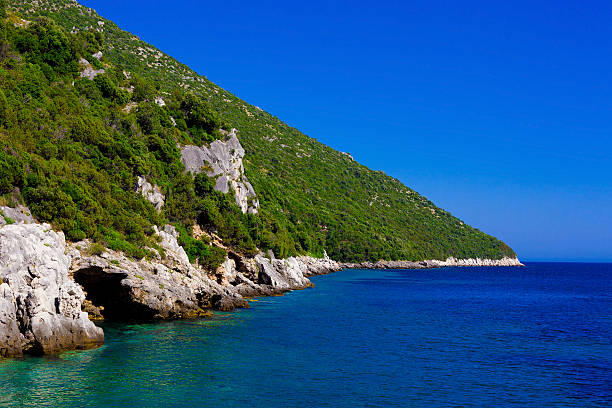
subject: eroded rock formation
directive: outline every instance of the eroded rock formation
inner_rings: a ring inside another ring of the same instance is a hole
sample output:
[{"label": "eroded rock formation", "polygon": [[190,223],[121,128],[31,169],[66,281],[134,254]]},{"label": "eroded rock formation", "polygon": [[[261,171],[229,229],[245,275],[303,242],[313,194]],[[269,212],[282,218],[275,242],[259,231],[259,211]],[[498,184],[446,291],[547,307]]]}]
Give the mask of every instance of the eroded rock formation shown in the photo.
[{"label": "eroded rock formation", "polygon": [[204,172],[210,177],[215,177],[215,190],[227,193],[231,190],[235,193],[236,202],[241,209],[243,213],[258,213],[259,203],[254,190],[244,174],[243,159],[245,152],[237,137],[237,129],[232,129],[227,135],[227,141],[217,140],[211,143],[209,147],[188,145],[181,147],[181,159],[187,170],[194,174]]},{"label": "eroded rock formation", "polygon": [[0,230],[0,356],[18,356],[25,353],[34,354],[54,353],[63,350],[93,347],[103,343],[103,332],[89,320],[87,314],[80,309],[85,297],[82,290],[68,275],[70,259],[66,256],[64,234],[53,231],[48,224],[20,224],[4,225]]},{"label": "eroded rock formation", "polygon": [[191,264],[184,250],[177,242],[178,235],[172,226],[167,225],[163,230],[156,228],[156,232],[161,237],[160,245],[164,250],[164,257],[159,255],[153,259],[132,260],[119,252],[108,250],[99,255],[92,255],[88,253],[89,242],[83,241],[70,245],[69,254],[73,260],[71,268],[75,281],[82,285],[86,292],[88,298],[103,317],[118,320],[137,320],[187,318],[208,315],[210,309],[229,310],[239,307],[248,307],[247,303],[240,294],[221,285],[209,277],[207,271]]},{"label": "eroded rock formation", "polygon": [[[366,262],[357,264],[341,264],[329,258],[295,257],[277,260],[272,253],[245,257],[218,243],[228,252],[225,261],[214,271],[206,270],[191,263],[185,251],[178,243],[178,233],[173,226],[153,227],[163,251],[150,250],[157,255],[149,259],[134,260],[121,253],[107,249],[90,253],[91,243],[87,240],[66,245],[63,234],[53,231],[49,225],[35,223],[26,207],[0,207],[3,215],[0,219],[0,356],[17,356],[24,353],[41,354],[96,346],[103,342],[103,331],[94,325],[87,317],[117,320],[138,320],[188,318],[210,315],[212,309],[226,311],[248,306],[248,297],[282,294],[287,291],[312,286],[309,277],[349,268],[383,268],[387,269],[426,268],[449,266],[509,266],[522,265],[515,257],[498,260],[449,258],[445,261],[433,260],[417,262],[395,261]],[[141,177],[138,189],[145,196],[156,188]]]}]

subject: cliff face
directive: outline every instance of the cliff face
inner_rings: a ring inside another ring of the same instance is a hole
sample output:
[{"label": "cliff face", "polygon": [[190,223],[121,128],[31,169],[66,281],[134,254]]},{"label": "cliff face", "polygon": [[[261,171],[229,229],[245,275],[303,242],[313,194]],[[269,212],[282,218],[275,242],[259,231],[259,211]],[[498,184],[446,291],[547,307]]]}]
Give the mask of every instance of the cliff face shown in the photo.
[{"label": "cliff face", "polygon": [[31,217],[27,208],[13,209],[2,207],[3,212],[20,218],[17,224],[5,224],[0,227],[0,357],[54,353],[65,350],[94,347],[104,343],[103,331],[93,324],[88,317],[115,320],[145,321],[155,319],[191,318],[210,315],[212,309],[227,311],[248,306],[247,297],[271,295],[311,286],[308,276],[340,270],[340,265],[328,258],[319,259],[307,257],[280,259],[269,259],[261,255],[249,258],[230,251],[224,263],[212,272],[190,263],[186,253],[177,241],[178,234],[172,225],[154,229],[163,252],[152,259],[133,260],[122,253],[106,249],[98,250],[87,240],[66,245],[62,232],[54,232],[49,224],[37,224]]},{"label": "cliff face", "polygon": [[63,234],[52,231],[48,224],[13,224],[0,227],[0,356],[18,356],[24,353],[37,354],[53,353],[61,350],[92,347],[103,343],[103,332],[90,321],[87,314],[80,309],[85,298],[83,291],[68,275],[70,260],[65,253],[65,243]]},{"label": "cliff face", "polygon": [[259,208],[259,203],[254,190],[244,174],[243,159],[245,152],[237,137],[237,130],[233,129],[226,136],[228,137],[226,141],[217,140],[211,143],[209,147],[188,145],[181,147],[181,159],[186,169],[193,174],[204,172],[210,177],[216,178],[215,190],[226,193],[232,190],[235,196],[236,202],[242,212],[256,214]]},{"label": "cliff face", "polygon": [[282,260],[270,260],[260,255],[250,258],[245,257],[230,251],[224,263],[214,271],[209,271],[190,263],[184,250],[177,242],[178,235],[172,226],[167,225],[162,229],[155,227],[163,252],[153,259],[132,260],[118,252],[106,249],[100,254],[92,255],[88,253],[89,242],[83,241],[69,245],[68,254],[72,259],[71,272],[75,280],[85,289],[88,299],[87,310],[98,317],[119,320],[135,320],[189,318],[209,315],[211,310],[230,310],[249,306],[245,297],[279,294],[289,290],[305,288],[311,285],[308,276],[340,270],[340,266],[332,260],[305,257]]}]

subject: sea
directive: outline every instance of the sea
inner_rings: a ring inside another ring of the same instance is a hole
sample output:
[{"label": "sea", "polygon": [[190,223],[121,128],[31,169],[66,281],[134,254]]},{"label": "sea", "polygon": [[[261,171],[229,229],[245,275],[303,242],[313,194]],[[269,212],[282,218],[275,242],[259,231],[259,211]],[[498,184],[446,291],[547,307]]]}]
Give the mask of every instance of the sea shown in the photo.
[{"label": "sea", "polygon": [[420,270],[347,270],[311,279],[316,287],[288,293],[283,296],[253,299],[251,308],[228,313],[216,313],[213,319],[135,324],[103,324],[107,343],[99,349],[63,353],[59,355],[0,361],[0,406],[7,407],[360,407],[612,407],[612,264],[560,263],[527,263],[525,267],[447,268]]}]

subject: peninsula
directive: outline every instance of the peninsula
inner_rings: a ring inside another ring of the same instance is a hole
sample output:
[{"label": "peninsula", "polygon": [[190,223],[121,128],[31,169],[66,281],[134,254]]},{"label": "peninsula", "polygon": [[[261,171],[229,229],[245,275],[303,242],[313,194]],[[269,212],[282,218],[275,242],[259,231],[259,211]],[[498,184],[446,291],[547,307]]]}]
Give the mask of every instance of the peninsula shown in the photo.
[{"label": "peninsula", "polygon": [[317,142],[264,111],[245,102],[74,0],[14,0],[0,3],[0,291],[0,357],[50,353],[98,346],[105,340],[102,330],[91,322],[97,319],[140,321],[208,316],[212,311],[247,307],[249,298],[311,287],[308,277],[349,268],[427,268],[447,266],[520,266],[514,251],[503,242],[468,225],[392,177],[359,164],[351,156]]}]

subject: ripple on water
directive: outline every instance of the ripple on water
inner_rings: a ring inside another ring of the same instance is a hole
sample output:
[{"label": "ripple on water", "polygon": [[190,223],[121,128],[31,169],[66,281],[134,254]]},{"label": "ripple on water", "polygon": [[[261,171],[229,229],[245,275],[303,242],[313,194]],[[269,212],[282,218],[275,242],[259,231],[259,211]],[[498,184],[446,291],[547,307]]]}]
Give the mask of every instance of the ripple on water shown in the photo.
[{"label": "ripple on water", "polygon": [[96,350],[64,353],[55,357],[17,359],[0,362],[0,406],[83,407],[117,406],[280,407],[325,407],[568,406],[606,407],[612,405],[612,269],[610,265],[566,264],[531,264],[524,268],[448,268],[420,271],[346,271],[314,279],[317,287],[251,303],[251,309],[230,313],[219,313],[211,320],[204,320],[132,325],[105,324],[107,344]]}]

